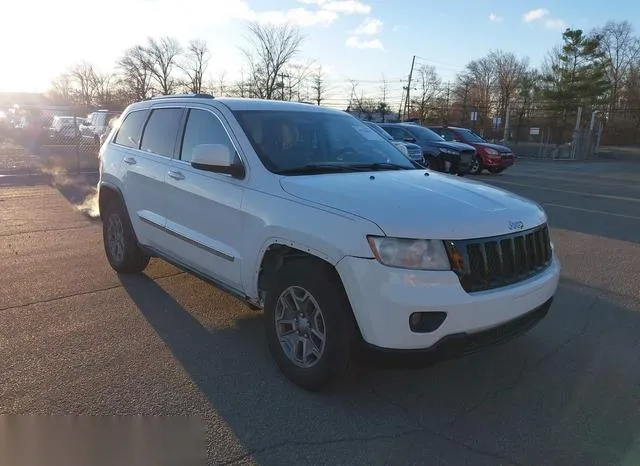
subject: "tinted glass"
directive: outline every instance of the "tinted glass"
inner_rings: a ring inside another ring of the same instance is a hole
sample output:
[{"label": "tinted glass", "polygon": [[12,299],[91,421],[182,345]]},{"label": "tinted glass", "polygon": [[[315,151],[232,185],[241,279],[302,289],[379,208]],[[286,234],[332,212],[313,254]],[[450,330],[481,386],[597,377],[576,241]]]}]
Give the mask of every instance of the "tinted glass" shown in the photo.
[{"label": "tinted glass", "polygon": [[146,111],[135,111],[130,113],[126,116],[119,129],[114,142],[121,145],[132,148],[139,148],[139,139],[146,116]]},{"label": "tinted glass", "polygon": [[476,143],[483,143],[487,141],[475,133],[469,130],[462,130],[461,129],[460,134],[465,142]]},{"label": "tinted glass", "polygon": [[416,139],[425,141],[442,142],[443,138],[433,131],[429,129],[422,126],[416,125],[410,125],[410,129],[408,129]]},{"label": "tinted glass", "polygon": [[330,164],[334,166],[346,166],[356,164],[390,163],[411,169],[416,167],[385,139],[356,118],[347,114],[328,112],[298,111],[255,110],[234,112],[235,116],[264,165],[270,170],[275,172],[300,168],[312,164]]},{"label": "tinted glass", "polygon": [[176,138],[183,114],[183,109],[175,108],[158,109],[153,110],[145,127],[140,149],[144,151],[169,157],[173,156]]},{"label": "tinted glass", "polygon": [[236,152],[226,132],[219,119],[209,112],[204,110],[195,109],[191,109],[188,118],[183,139],[180,157],[183,161],[190,162],[193,149],[198,145],[205,144],[223,144],[229,147],[231,153]]},{"label": "tinted glass", "polygon": [[450,141],[454,141],[455,139],[455,135],[452,130],[441,128],[437,129],[433,129],[433,131],[442,136],[445,140]]},{"label": "tinted glass", "polygon": [[386,132],[380,127],[374,123],[368,122],[364,123],[374,131],[384,138],[388,140],[393,140],[393,138]]},{"label": "tinted glass", "polygon": [[405,138],[412,137],[410,134],[401,128],[396,126],[388,126],[383,128],[387,133],[391,135],[393,139],[398,140],[402,140]]}]

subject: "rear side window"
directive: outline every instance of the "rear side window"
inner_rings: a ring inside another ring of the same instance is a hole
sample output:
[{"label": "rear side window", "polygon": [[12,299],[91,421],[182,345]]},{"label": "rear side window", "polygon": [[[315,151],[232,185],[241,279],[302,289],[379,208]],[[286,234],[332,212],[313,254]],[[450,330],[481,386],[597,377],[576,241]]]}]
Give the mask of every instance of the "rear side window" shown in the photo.
[{"label": "rear side window", "polygon": [[114,143],[128,147],[137,149],[139,146],[141,132],[146,116],[146,111],[135,111],[128,114],[122,123],[114,140]]},{"label": "rear side window", "polygon": [[182,120],[183,112],[183,108],[162,108],[153,110],[144,129],[140,149],[144,151],[168,157],[173,156],[177,134]]}]

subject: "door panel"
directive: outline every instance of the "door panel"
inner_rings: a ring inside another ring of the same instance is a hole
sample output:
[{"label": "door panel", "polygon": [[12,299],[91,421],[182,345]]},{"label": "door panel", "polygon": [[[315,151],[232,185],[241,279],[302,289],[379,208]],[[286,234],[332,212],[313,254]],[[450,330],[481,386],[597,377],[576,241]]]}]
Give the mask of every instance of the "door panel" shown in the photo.
[{"label": "door panel", "polygon": [[168,202],[166,228],[171,232],[170,247],[180,261],[186,265],[237,290],[242,290],[241,271],[242,258],[239,249],[242,231],[242,200],[244,189],[242,181],[227,175],[208,172],[193,168],[189,162],[191,153],[194,147],[200,144],[225,144],[236,154],[236,149],[219,118],[211,110],[189,109],[183,138],[178,150],[178,157],[172,161],[165,178],[167,188]]},{"label": "door panel", "polygon": [[168,234],[165,229],[166,224],[167,190],[164,182],[171,158],[174,153],[178,133],[184,112],[184,108],[156,108],[151,110],[141,130],[135,134],[130,131],[124,130],[126,119],[119,131],[116,140],[122,138],[122,142],[128,144],[122,163],[123,179],[125,200],[139,242],[162,252],[166,251]]},{"label": "door panel", "polygon": [[[162,239],[165,222],[163,209],[166,202],[164,194],[164,180],[168,165],[168,159],[135,151],[129,150],[122,162],[124,195],[126,204],[139,242],[144,245],[158,248],[162,246]],[[127,158],[134,163],[127,163]]]}]

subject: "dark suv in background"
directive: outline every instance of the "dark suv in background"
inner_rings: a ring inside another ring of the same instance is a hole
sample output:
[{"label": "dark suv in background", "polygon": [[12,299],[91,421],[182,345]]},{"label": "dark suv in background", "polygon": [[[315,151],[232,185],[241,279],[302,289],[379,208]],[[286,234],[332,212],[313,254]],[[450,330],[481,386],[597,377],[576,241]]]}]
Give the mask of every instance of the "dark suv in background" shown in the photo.
[{"label": "dark suv in background", "polygon": [[[432,130],[414,123],[380,123],[379,126],[392,136],[395,140],[409,142],[417,144],[422,148],[425,160],[431,169],[443,172],[448,172],[452,174],[464,175],[470,171],[476,151],[472,146],[458,142],[452,142],[446,141]],[[444,162],[449,162],[452,166],[447,170]]]},{"label": "dark suv in background", "polygon": [[487,169],[491,173],[495,174],[500,173],[515,163],[515,156],[512,150],[507,146],[490,143],[474,132],[469,129],[457,127],[445,126],[429,126],[432,130],[448,141],[456,141],[471,145],[476,149],[476,156],[470,172],[472,174],[479,174],[483,169]]}]

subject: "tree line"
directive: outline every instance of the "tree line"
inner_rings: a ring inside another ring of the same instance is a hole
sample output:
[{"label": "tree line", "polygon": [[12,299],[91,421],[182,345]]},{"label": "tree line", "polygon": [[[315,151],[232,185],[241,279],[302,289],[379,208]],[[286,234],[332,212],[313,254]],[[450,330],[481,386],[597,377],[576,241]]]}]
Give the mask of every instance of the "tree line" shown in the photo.
[{"label": "tree line", "polygon": [[[445,122],[485,128],[504,123],[508,115],[513,126],[525,126],[541,119],[562,131],[572,126],[578,107],[588,114],[596,112],[605,123],[637,133],[640,128],[640,41],[629,22],[611,22],[587,32],[580,29],[566,29],[539,68],[532,66],[527,58],[501,50],[491,50],[483,57],[471,61],[457,75],[454,81],[445,85],[433,66],[423,63],[413,71],[410,85],[405,81],[400,103],[389,100],[390,84],[382,78],[379,92],[365,91],[357,80],[351,81],[350,95],[341,97],[349,109],[364,114],[393,115],[428,122]],[[86,106],[121,106],[156,95],[183,92],[312,102],[320,105],[327,100],[330,87],[321,67],[315,61],[303,59],[302,50],[306,37],[296,27],[249,23],[248,28],[248,44],[240,49],[245,61],[239,81],[228,83],[222,74],[217,81],[205,78],[212,55],[205,41],[195,40],[184,46],[172,37],[149,38],[146,43],[129,48],[110,72],[100,72],[89,62],[81,62],[53,80],[51,96],[58,101]]]}]

